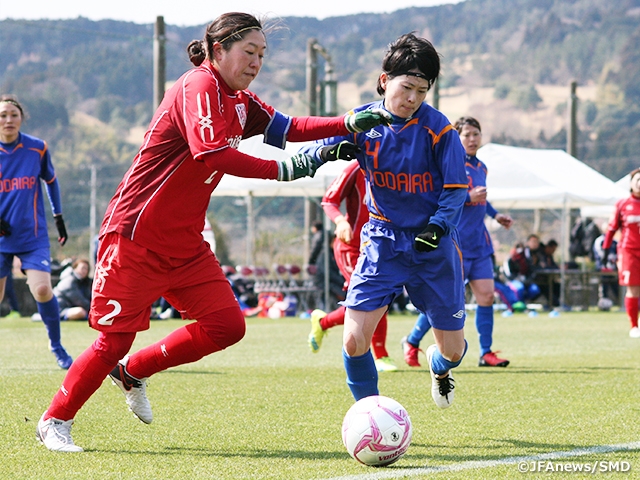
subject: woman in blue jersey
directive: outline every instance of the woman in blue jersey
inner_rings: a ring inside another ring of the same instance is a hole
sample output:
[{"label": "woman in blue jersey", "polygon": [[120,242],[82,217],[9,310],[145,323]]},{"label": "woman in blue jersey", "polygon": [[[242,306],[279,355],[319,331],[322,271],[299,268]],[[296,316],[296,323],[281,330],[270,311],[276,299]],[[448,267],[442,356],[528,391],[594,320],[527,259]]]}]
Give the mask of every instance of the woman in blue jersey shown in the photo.
[{"label": "woman in blue jersey", "polygon": [[[481,126],[474,117],[460,117],[454,125],[459,134],[466,153],[466,162],[465,167],[469,185],[469,189],[458,229],[460,237],[460,245],[464,261],[464,274],[476,299],[477,305],[475,322],[479,338],[480,348],[479,366],[506,367],[510,361],[499,357],[491,350],[494,323],[493,310],[494,295],[493,248],[492,242],[484,221],[486,214],[493,218],[501,225],[508,229],[513,221],[511,217],[497,212],[487,200],[487,190],[486,185],[487,169],[484,163],[475,156],[481,144]],[[426,314],[420,314],[410,335],[402,340],[406,364],[413,366],[420,366],[418,359],[419,343],[430,327]]]},{"label": "woman in blue jersey", "polygon": [[464,166],[465,154],[458,134],[443,114],[425,103],[426,94],[438,77],[440,69],[439,54],[428,40],[410,33],[402,36],[391,44],[383,60],[377,90],[383,100],[357,107],[354,111],[382,107],[394,116],[390,128],[375,128],[362,133],[330,138],[304,149],[321,161],[346,158],[354,152],[368,182],[366,200],[370,218],[361,231],[361,254],[354,270],[344,304],[347,308],[343,336],[343,356],[348,384],[355,399],[378,394],[378,378],[373,357],[369,349],[373,333],[380,319],[396,296],[402,294],[404,287],[416,308],[429,313],[436,343],[427,349],[432,381],[431,395],[439,407],[448,408],[453,400],[454,381],[450,371],[461,363],[467,347],[463,329],[465,318],[462,264],[456,227],[459,221],[467,192],[467,179]]},{"label": "woman in blue jersey", "polygon": [[62,215],[60,191],[46,142],[19,131],[24,117],[24,108],[13,95],[1,95],[0,101],[0,302],[4,295],[6,281],[11,272],[14,256],[19,258],[31,292],[36,301],[39,314],[48,332],[50,347],[60,367],[67,370],[73,361],[60,342],[60,324],[58,303],[52,291],[50,271],[50,247],[45,214],[42,188],[40,179],[44,181],[59,235],[58,240],[61,246],[67,241],[67,234]]}]

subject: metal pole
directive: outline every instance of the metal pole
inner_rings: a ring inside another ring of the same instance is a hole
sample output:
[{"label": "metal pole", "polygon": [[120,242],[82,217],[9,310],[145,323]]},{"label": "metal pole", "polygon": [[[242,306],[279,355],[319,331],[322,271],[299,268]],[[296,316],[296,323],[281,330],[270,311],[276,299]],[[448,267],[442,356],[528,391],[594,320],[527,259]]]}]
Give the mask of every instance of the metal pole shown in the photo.
[{"label": "metal pole", "polygon": [[96,235],[97,217],[97,168],[94,162],[90,167],[90,239],[89,237],[90,244],[89,248],[90,254],[90,261],[92,264],[96,254],[95,250],[96,246],[94,240]]},{"label": "metal pole", "polygon": [[569,122],[567,136],[567,152],[572,156],[577,158],[577,97],[576,93],[577,85],[577,81],[572,81],[570,87],[570,95],[568,112],[569,114]]},{"label": "metal pole", "polygon": [[439,82],[437,78],[433,86],[433,108],[438,109],[439,109],[439,102],[440,98],[439,89]]},{"label": "metal pole", "polygon": [[155,24],[154,36],[153,55],[154,60],[153,101],[154,110],[159,106],[164,96],[165,91],[166,71],[166,52],[165,45],[166,41],[164,20],[163,16],[157,16]]},{"label": "metal pole", "polygon": [[308,106],[308,114],[312,116],[317,115],[317,55],[316,48],[317,40],[313,38],[308,40],[307,47],[306,79],[306,86]]}]

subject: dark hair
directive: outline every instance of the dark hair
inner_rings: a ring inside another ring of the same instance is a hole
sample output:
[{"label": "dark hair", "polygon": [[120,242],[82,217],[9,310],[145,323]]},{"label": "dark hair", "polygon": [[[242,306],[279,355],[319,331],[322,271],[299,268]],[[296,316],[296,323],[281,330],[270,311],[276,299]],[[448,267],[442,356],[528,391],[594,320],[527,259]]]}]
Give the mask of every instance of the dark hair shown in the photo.
[{"label": "dark hair", "polygon": [[476,128],[481,132],[481,127],[479,122],[475,118],[468,116],[462,116],[454,123],[454,127],[460,134],[464,125],[469,125]]},{"label": "dark hair", "polygon": [[552,247],[556,247],[558,246],[558,242],[556,240],[552,239],[550,239],[546,244],[546,246]]},{"label": "dark hair", "polygon": [[75,269],[78,265],[83,263],[87,265],[88,268],[90,268],[90,263],[88,259],[81,257],[76,259],[75,259],[72,264],[72,268]]},{"label": "dark hair", "polygon": [[0,103],[9,103],[13,105],[18,108],[20,112],[23,119],[25,118],[25,112],[21,104],[15,95],[5,94],[4,94],[0,96]]},{"label": "dark hair", "polygon": [[263,31],[263,26],[260,20],[250,14],[238,12],[230,12],[221,15],[212,22],[206,27],[204,39],[191,41],[187,48],[190,61],[196,66],[200,66],[207,56],[212,61],[213,49],[214,43],[220,42],[225,50],[229,50],[234,43],[243,39],[249,31],[256,30]]},{"label": "dark hair", "polygon": [[[421,73],[414,75],[427,80],[429,90],[438,77],[440,70],[440,57],[434,46],[428,40],[416,36],[413,32],[400,36],[394,43],[390,44],[382,63],[382,70],[391,78],[397,76],[410,74],[409,72],[416,69]],[[378,78],[377,91],[380,95],[384,95],[384,90],[382,87],[380,79]]]}]

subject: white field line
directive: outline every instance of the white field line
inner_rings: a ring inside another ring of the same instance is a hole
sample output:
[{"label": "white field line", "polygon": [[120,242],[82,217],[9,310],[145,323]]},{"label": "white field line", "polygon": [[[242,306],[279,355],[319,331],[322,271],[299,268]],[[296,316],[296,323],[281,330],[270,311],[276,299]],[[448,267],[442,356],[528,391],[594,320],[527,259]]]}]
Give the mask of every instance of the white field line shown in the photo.
[{"label": "white field line", "polygon": [[495,460],[477,461],[470,461],[442,466],[424,467],[405,469],[372,469],[370,473],[333,477],[326,480],[371,480],[405,478],[428,474],[434,474],[448,472],[454,472],[466,470],[490,468],[497,466],[518,464],[522,462],[532,463],[531,462],[555,460],[587,455],[608,453],[629,450],[635,450],[640,449],[640,441],[623,444],[594,446],[567,451],[553,452],[543,454],[528,456],[509,457]]}]

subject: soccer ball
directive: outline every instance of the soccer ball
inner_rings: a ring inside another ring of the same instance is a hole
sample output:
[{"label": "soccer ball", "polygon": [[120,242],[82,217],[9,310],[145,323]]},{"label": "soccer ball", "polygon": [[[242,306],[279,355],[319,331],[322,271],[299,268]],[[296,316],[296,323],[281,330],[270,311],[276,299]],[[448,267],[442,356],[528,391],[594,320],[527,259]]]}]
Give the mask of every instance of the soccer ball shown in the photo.
[{"label": "soccer ball", "polygon": [[599,310],[604,311],[608,311],[612,308],[613,304],[613,301],[608,298],[604,297],[599,299],[597,305]]},{"label": "soccer ball", "polygon": [[343,442],[349,454],[359,462],[369,466],[384,466],[394,463],[404,455],[408,448],[412,437],[412,426],[408,413],[400,403],[388,397],[382,396],[369,396],[357,401],[347,412],[344,418],[342,428],[342,436]]}]

